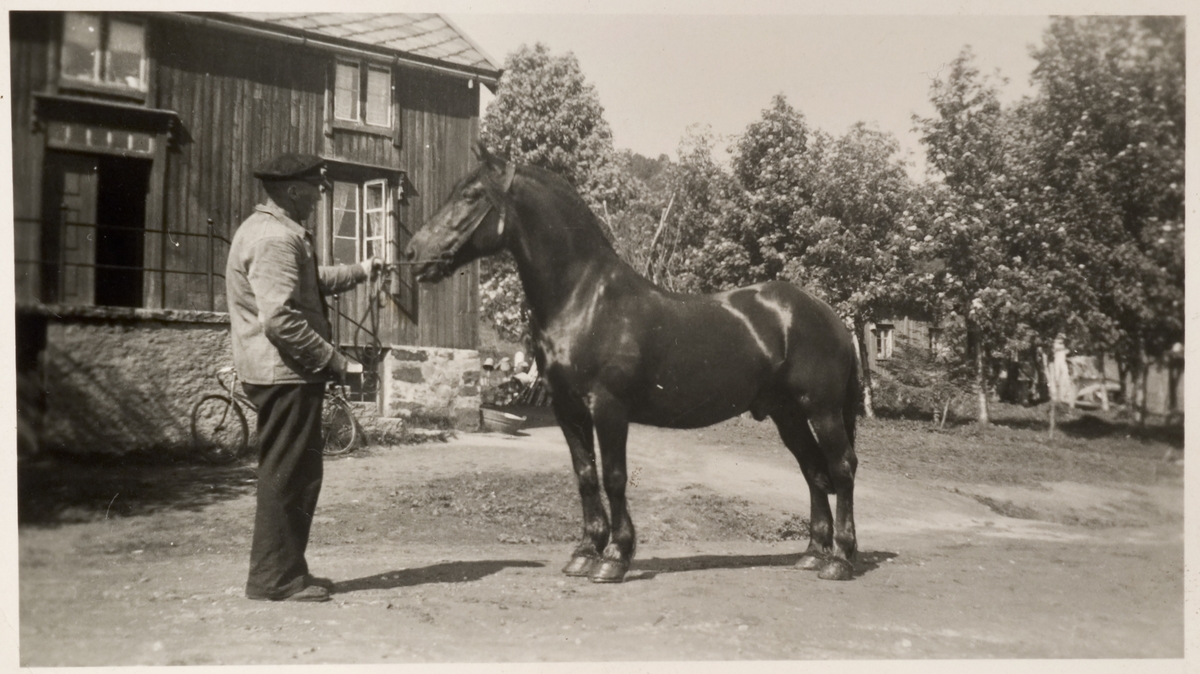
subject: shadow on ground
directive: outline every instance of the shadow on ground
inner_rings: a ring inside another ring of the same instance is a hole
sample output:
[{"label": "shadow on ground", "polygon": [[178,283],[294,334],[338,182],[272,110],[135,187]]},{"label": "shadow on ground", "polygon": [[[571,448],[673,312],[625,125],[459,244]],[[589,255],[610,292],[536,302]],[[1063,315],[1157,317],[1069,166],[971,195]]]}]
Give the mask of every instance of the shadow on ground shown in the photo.
[{"label": "shadow on ground", "polygon": [[543,563],[525,560],[486,560],[481,561],[447,562],[418,568],[392,571],[361,578],[335,583],[334,592],[339,594],[357,591],[391,589],[427,584],[442,583],[460,583],[476,581],[499,572],[507,568],[541,568]]},{"label": "shadow on ground", "polygon": [[[736,569],[753,567],[782,566],[794,566],[800,559],[802,553],[751,555],[702,555],[674,558],[655,558],[635,561],[628,580],[649,580],[661,573],[673,573],[717,569]],[[880,564],[898,556],[895,552],[874,551],[860,553],[855,561],[855,578],[879,568]]]},{"label": "shadow on ground", "polygon": [[[1184,426],[1181,418],[1156,417],[1143,425],[1124,417],[1121,411],[1107,412],[1081,412],[1064,408],[1061,412],[1062,417],[1056,424],[1056,431],[1066,438],[1086,440],[1135,438],[1146,443],[1159,443],[1181,450],[1184,445]],[[1047,414],[1042,407],[1026,408],[1009,405],[994,413],[991,421],[994,426],[1046,434],[1050,430]],[[933,427],[937,425],[928,411],[900,409],[876,408],[876,416],[881,419],[927,422]],[[944,430],[952,432],[961,430],[974,431],[976,424],[976,419],[950,414]]]},{"label": "shadow on ground", "polygon": [[76,456],[44,454],[18,462],[18,521],[20,525],[50,527],[71,523],[150,514],[170,510],[197,511],[211,504],[239,497],[255,490],[256,472],[253,466],[242,464],[217,466],[178,459],[129,455],[117,457],[104,455]]}]

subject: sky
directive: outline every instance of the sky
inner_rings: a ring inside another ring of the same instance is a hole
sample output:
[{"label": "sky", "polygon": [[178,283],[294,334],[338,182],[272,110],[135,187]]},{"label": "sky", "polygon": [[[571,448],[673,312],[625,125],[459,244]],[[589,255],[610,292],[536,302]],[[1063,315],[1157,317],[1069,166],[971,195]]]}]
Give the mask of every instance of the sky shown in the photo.
[{"label": "sky", "polygon": [[652,158],[664,153],[676,159],[678,145],[690,125],[707,125],[719,137],[728,138],[743,132],[780,92],[814,127],[838,136],[859,120],[897,136],[916,176],[924,170],[924,155],[912,122],[912,114],[933,115],[928,99],[930,84],[967,44],[973,48],[980,70],[1009,78],[1001,93],[1005,103],[1031,93],[1029,79],[1034,63],[1028,48],[1039,43],[1050,19],[1043,16],[826,16],[787,14],[502,14],[449,12],[445,14],[499,64],[520,45],[542,42],[556,55],[573,52],[588,82],[595,87],[618,149],[629,149]]}]

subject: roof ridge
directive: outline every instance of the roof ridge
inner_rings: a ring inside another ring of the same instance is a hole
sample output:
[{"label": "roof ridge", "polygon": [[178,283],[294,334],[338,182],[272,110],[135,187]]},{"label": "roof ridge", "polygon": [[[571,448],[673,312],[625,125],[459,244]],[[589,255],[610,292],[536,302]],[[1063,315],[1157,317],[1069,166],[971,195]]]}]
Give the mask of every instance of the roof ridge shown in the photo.
[{"label": "roof ridge", "polygon": [[308,35],[345,40],[351,42],[429,58],[451,64],[495,71],[498,75],[502,67],[484,49],[443,13],[300,12],[234,12],[230,15],[253,22],[298,31]]}]

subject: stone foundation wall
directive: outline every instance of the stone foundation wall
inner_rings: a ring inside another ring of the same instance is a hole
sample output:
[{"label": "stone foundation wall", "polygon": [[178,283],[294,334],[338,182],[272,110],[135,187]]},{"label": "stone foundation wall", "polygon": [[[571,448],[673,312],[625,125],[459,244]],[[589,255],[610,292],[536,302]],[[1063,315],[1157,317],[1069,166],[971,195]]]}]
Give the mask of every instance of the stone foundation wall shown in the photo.
[{"label": "stone foundation wall", "polygon": [[[86,317],[82,320],[67,317],[47,320],[44,348],[38,357],[38,369],[18,385],[30,390],[20,392],[22,400],[37,401],[33,409],[22,409],[20,414],[37,427],[38,448],[84,453],[91,452],[121,453],[133,450],[186,449],[190,439],[189,421],[192,404],[204,393],[218,391],[214,375],[219,368],[232,365],[227,322],[217,319],[195,322],[133,318],[125,320]],[[253,412],[248,419],[253,429]]]},{"label": "stone foundation wall", "polygon": [[[186,451],[190,443],[190,415],[192,406],[203,394],[219,392],[215,371],[232,365],[228,318],[221,313],[79,308],[68,311],[32,309],[45,324],[44,341],[27,359],[37,367],[23,366],[17,377],[19,441],[23,452],[46,450],[77,452]],[[392,442],[413,427],[432,426],[472,431],[479,428],[480,388],[480,361],[477,351],[393,346],[382,364],[379,402],[351,404],[369,442]],[[256,419],[252,409],[245,409],[253,442]]]},{"label": "stone foundation wall", "polygon": [[459,430],[476,431],[479,427],[481,361],[477,351],[457,349],[392,345],[384,359],[381,375],[381,411],[384,416],[420,420],[417,425],[444,424]]}]

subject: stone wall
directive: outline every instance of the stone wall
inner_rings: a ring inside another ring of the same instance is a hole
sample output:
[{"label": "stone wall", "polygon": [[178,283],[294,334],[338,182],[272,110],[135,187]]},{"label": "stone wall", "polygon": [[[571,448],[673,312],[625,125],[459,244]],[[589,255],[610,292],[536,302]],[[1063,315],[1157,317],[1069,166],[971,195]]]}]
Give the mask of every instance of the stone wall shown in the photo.
[{"label": "stone wall", "polygon": [[479,428],[481,362],[478,351],[457,349],[392,345],[384,359],[381,375],[382,414],[387,417],[399,417],[419,420],[419,425],[431,423],[448,425],[459,430],[473,431]]},{"label": "stone wall", "polygon": [[[76,452],[124,452],[132,450],[186,449],[190,436],[189,422],[191,407],[203,393],[218,391],[214,375],[219,368],[232,365],[227,322],[207,315],[193,320],[144,316],[70,316],[50,317],[46,322],[44,347],[39,355],[36,375],[21,382],[27,388],[35,385],[40,391],[22,391],[22,399],[39,401],[35,411],[39,448]],[[22,416],[30,418],[29,410],[22,410]]]},{"label": "stone wall", "polygon": [[[227,315],[222,313],[84,308],[38,308],[18,311],[18,326],[38,325],[39,338],[17,340],[37,343],[31,353],[17,359],[27,361],[18,371],[18,421],[22,453],[44,449],[73,452],[186,451],[190,442],[190,415],[192,406],[203,394],[220,392],[214,373],[232,364]],[[387,351],[382,367],[379,402],[351,404],[369,442],[393,442],[413,426],[433,426],[470,431],[479,429],[480,387],[480,361],[477,351],[396,346]],[[245,409],[252,440],[256,420],[252,409]]]}]

